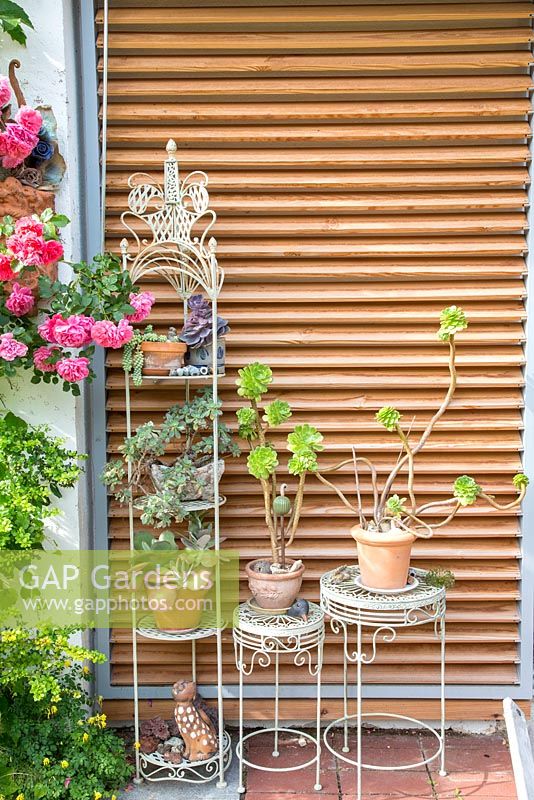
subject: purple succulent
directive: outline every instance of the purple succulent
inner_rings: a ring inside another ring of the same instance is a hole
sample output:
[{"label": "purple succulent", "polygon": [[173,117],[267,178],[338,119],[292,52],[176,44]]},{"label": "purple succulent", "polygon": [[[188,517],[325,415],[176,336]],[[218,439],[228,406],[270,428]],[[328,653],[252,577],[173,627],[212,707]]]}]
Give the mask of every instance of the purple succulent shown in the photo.
[{"label": "purple succulent", "polygon": [[[201,294],[191,295],[188,301],[189,314],[185,322],[180,335],[180,339],[190,347],[195,348],[211,343],[212,337],[212,310],[211,305]],[[229,333],[229,328],[228,321],[221,317],[217,317],[217,339]]]}]

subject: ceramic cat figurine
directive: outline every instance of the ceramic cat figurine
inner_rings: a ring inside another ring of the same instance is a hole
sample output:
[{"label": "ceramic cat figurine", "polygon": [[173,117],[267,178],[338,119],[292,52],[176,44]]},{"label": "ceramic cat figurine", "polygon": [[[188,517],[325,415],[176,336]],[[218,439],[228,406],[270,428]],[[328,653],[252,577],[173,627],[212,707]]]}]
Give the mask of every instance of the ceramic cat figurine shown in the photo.
[{"label": "ceramic cat figurine", "polygon": [[210,716],[204,703],[197,691],[195,682],[181,679],[174,684],[172,691],[175,702],[175,720],[185,745],[184,758],[192,762],[205,760],[216,754],[218,747],[218,739],[214,722]]}]

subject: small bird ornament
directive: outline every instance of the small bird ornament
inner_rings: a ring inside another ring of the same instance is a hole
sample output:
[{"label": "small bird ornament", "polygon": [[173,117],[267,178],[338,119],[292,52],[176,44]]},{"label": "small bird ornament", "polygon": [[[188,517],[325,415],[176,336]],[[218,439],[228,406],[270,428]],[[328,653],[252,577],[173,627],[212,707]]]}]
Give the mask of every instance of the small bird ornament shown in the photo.
[{"label": "small bird ornament", "polygon": [[299,597],[287,611],[287,615],[294,618],[299,618],[306,622],[307,622],[310,609],[309,602],[305,599]]}]

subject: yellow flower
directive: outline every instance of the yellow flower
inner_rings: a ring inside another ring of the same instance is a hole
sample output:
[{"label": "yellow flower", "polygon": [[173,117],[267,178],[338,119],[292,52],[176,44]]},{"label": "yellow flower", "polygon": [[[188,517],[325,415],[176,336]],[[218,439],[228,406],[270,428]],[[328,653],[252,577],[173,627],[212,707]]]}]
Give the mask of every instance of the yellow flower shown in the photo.
[{"label": "yellow flower", "polygon": [[83,674],[85,675],[89,675],[91,672],[90,668],[88,666],[84,666],[82,670]]},{"label": "yellow flower", "polygon": [[[117,800],[117,798],[115,794],[113,794],[110,799],[111,800]],[[1,797],[0,799],[1,800]]]},{"label": "yellow flower", "polygon": [[56,705],[51,705],[49,709],[48,714],[49,717],[54,715],[57,713],[58,709]]},{"label": "yellow flower", "polygon": [[107,716],[104,714],[96,714],[96,715],[89,717],[87,721],[89,725],[93,725],[100,728],[104,729],[107,724]]},{"label": "yellow flower", "polygon": [[60,763],[60,766],[64,769],[68,768],[69,764],[70,763],[66,760],[62,760]]},{"label": "yellow flower", "polygon": [[23,793],[19,793],[16,798],[16,800],[25,800],[25,795]]},{"label": "yellow flower", "polygon": [[83,743],[87,743],[89,740],[89,734],[85,732],[82,737],[82,739]]},{"label": "yellow flower", "polygon": [[134,746],[135,750],[139,750],[141,745],[139,741],[136,741],[134,744]]},{"label": "yellow flower", "polygon": [[69,668],[71,665],[71,661],[67,659],[67,660],[64,661],[64,666],[65,668]]},{"label": "yellow flower", "polygon": [[50,759],[47,757],[45,757],[42,762],[45,767],[49,766],[50,764]]},{"label": "yellow flower", "polygon": [[94,795],[94,800],[101,800],[102,796],[103,796],[101,792],[95,790]]}]

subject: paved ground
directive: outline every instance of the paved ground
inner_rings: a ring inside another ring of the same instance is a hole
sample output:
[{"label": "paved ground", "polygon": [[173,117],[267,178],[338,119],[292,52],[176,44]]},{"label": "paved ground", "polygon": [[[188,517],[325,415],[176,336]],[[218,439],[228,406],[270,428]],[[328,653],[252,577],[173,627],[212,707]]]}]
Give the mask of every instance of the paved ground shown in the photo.
[{"label": "paved ground", "polygon": [[[363,795],[366,800],[517,800],[508,750],[502,736],[464,736],[451,734],[448,738],[446,752],[448,777],[439,777],[437,764],[396,772],[363,771]],[[313,766],[302,770],[275,774],[248,768],[245,800],[317,800],[319,793],[314,792],[315,772]],[[368,763],[397,765],[417,762],[435,751],[435,739],[429,734],[384,732],[365,735],[364,758]],[[145,785],[126,792],[121,796],[126,800],[166,800],[171,798],[182,800],[237,800],[237,765],[234,757],[226,790],[220,790],[213,784],[196,787],[166,783]],[[355,768],[338,760],[324,748],[321,769],[322,796],[326,800],[354,800],[356,788]],[[276,764],[281,767],[304,762],[311,757],[311,744],[302,748],[294,738],[281,749],[279,759],[272,758],[267,734],[250,742],[249,757],[261,764]],[[355,754],[355,736],[351,733],[349,758]]]}]

